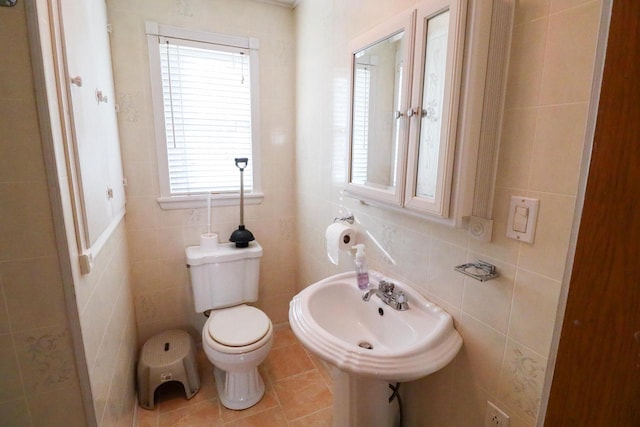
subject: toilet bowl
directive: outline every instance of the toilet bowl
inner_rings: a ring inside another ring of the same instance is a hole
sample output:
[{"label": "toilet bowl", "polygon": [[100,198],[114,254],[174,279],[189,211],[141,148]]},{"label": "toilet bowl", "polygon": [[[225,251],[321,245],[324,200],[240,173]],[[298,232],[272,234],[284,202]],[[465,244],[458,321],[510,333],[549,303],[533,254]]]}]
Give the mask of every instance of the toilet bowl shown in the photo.
[{"label": "toilet bowl", "polygon": [[202,343],[204,351],[208,359],[214,366],[214,375],[220,401],[227,408],[237,410],[249,408],[259,402],[265,392],[265,385],[258,371],[258,365],[266,359],[273,342],[273,327],[271,322],[265,314],[257,308],[243,304],[229,308],[212,311],[202,330]]}]

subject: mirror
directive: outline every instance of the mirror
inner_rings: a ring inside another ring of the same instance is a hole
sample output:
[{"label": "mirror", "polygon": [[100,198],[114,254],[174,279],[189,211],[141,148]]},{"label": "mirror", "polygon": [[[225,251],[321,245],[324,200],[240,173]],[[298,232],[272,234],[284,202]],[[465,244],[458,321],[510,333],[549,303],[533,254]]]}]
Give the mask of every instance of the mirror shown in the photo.
[{"label": "mirror", "polygon": [[411,70],[410,46],[413,34],[413,11],[408,11],[362,35],[350,43],[351,65],[351,88],[349,177],[348,186],[352,192],[373,199],[401,205],[405,167],[407,122],[405,113],[408,106],[409,88],[409,77]]},{"label": "mirror", "polygon": [[402,100],[401,86],[404,67],[403,48],[405,40],[405,31],[400,31],[362,50],[357,51],[353,56],[353,88],[351,150],[351,182],[355,184],[370,185],[375,187],[388,188],[396,186],[396,161],[398,154]]}]

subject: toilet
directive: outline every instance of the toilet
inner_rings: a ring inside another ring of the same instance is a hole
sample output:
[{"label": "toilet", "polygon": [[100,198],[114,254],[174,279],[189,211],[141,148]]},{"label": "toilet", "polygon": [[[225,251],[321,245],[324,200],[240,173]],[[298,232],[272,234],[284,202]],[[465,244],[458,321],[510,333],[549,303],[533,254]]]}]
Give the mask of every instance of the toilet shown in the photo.
[{"label": "toilet", "polygon": [[258,301],[259,270],[260,260],[263,251],[260,245],[254,241],[245,248],[236,248],[233,243],[221,243],[212,248],[203,248],[199,246],[186,247],[186,255],[196,313],[201,313],[210,310],[209,316],[202,330],[202,346],[207,357],[214,367],[214,375],[220,401],[225,407],[235,410],[246,409],[258,403],[264,394],[265,385],[258,371],[258,365],[264,361],[272,345],[273,337],[273,326],[267,315],[260,310],[245,303]]}]

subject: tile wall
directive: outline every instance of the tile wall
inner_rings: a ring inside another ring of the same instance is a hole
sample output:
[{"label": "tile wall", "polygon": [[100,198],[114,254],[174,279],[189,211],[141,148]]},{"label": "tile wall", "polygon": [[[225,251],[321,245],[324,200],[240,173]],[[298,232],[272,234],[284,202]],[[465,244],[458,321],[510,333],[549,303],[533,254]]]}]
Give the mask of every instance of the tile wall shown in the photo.
[{"label": "tile wall", "polygon": [[[294,73],[295,55],[293,11],[289,8],[247,0],[174,0],[160,2],[151,0],[130,1],[107,0],[107,8],[113,29],[111,41],[124,167],[127,180],[127,233],[132,281],[140,342],[160,331],[173,327],[181,327],[189,331],[199,340],[204,317],[194,312],[184,255],[184,247],[199,244],[199,235],[206,231],[206,209],[161,210],[156,201],[159,194],[146,36],[143,22],[149,21],[196,30],[258,38],[260,42],[260,105],[262,180],[265,197],[263,203],[245,208],[245,224],[264,248],[261,266],[260,297],[257,305],[266,312],[275,324],[287,321],[288,303],[296,289],[297,242],[293,234],[295,230],[294,175]],[[212,227],[225,242],[238,224],[238,207],[213,208]]]},{"label": "tile wall", "polygon": [[[469,238],[465,231],[448,228],[340,197],[346,170],[349,70],[347,41],[417,2],[409,0],[390,2],[381,0],[323,1],[304,0],[295,8],[297,49],[296,162],[298,233],[300,242],[298,283],[304,286],[330,274],[352,269],[352,258],[344,255],[338,268],[331,265],[324,254],[324,229],[345,206],[353,211],[363,229],[385,249],[398,263],[392,266],[371,243],[368,250],[371,267],[406,281],[452,314],[466,344],[456,359],[440,372],[404,386],[408,425],[442,425],[464,427],[481,424],[487,398],[495,402],[510,415],[512,427],[532,426],[536,423],[571,229],[584,140],[601,1],[522,0],[517,3],[494,211],[494,240],[485,244]],[[537,231],[534,244],[521,243],[505,238],[507,209],[512,194],[541,199]],[[496,264],[502,277],[483,285],[454,271],[453,266],[480,258]]]},{"label": "tile wall", "polygon": [[44,425],[82,426],[85,420],[67,315],[63,284],[56,246],[39,129],[29,51],[25,2],[18,2],[14,8],[0,8],[0,67],[3,77],[0,82],[0,206],[0,424],[13,426]]},{"label": "tile wall", "polygon": [[89,371],[92,398],[97,422],[100,427],[127,427],[132,425],[134,408],[137,403],[135,392],[135,370],[137,358],[137,332],[130,280],[126,231],[124,220],[116,229],[104,247],[94,259],[94,265],[90,274],[81,276],[76,274],[75,280],[75,289],[86,361]]}]

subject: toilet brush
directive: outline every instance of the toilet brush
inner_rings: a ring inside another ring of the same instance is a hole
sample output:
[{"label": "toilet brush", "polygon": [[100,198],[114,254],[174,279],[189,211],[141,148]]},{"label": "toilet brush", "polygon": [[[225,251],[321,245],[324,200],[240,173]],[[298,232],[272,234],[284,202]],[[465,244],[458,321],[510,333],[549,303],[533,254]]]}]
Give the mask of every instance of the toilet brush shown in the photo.
[{"label": "toilet brush", "polygon": [[248,164],[248,158],[235,158],[235,165],[240,169],[240,223],[238,229],[232,232],[229,241],[235,243],[236,248],[244,248],[248,247],[250,241],[255,240],[253,234],[245,228],[244,221],[244,196],[243,173]]}]

